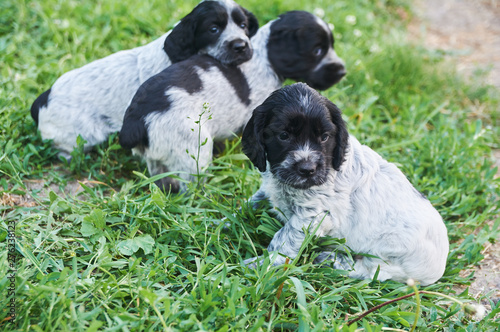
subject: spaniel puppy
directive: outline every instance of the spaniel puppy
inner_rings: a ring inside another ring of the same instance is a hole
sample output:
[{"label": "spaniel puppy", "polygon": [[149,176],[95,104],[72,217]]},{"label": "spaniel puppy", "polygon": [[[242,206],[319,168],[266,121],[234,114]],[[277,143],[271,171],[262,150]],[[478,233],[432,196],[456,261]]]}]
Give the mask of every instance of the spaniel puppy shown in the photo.
[{"label": "spaniel puppy", "polygon": [[[274,236],[268,247],[268,251],[295,258],[298,254],[307,230],[319,237],[345,238],[347,246],[354,252],[371,256],[356,256],[354,263],[348,260],[346,255],[332,251],[325,251],[318,256],[317,262],[332,260],[335,268],[352,271],[348,274],[354,278],[372,279],[379,269],[378,280],[393,280],[405,283],[410,277],[426,286],[437,281],[444,273],[449,246],[446,228],[440,215],[426,198],[413,187],[401,171],[393,164],[386,161],[368,147],[361,144],[347,132],[340,110],[332,103],[304,84],[298,83],[276,91],[263,104],[256,108],[244,131],[242,139],[243,151],[262,174],[262,186],[253,197],[254,201],[268,199],[275,209],[282,213],[277,215],[284,225]],[[284,264],[285,258],[278,254],[274,265]],[[244,263],[255,266],[257,258],[251,258]]]},{"label": "spaniel puppy", "polygon": [[[253,58],[237,67],[227,67],[207,56],[195,56],[185,61],[173,65],[144,83],[139,89],[126,112],[120,135],[120,143],[145,159],[151,176],[166,172],[180,172],[179,177],[192,182],[198,169],[202,169],[211,162],[213,142],[233,137],[234,133],[241,132],[255,107],[264,101],[269,94],[281,86],[285,78],[305,81],[315,88],[325,89],[338,82],[345,74],[344,64],[333,49],[333,36],[326,23],[310,13],[299,11],[284,13],[277,19],[263,26],[251,40],[254,50]],[[186,190],[186,185],[175,179],[167,177],[157,181],[158,187],[175,192]],[[206,112],[200,126],[194,122],[199,120],[205,102],[210,110],[210,120]]]},{"label": "spaniel puppy", "polygon": [[141,84],[149,78],[172,64],[186,59],[198,53],[209,55],[226,65],[238,65],[250,59],[253,53],[249,38],[255,34],[258,29],[258,22],[254,15],[231,0],[208,0],[200,3],[170,31],[154,41],[144,46],[119,52],[66,73],[59,78],[50,89],[39,96],[31,106],[31,114],[37,124],[43,139],[52,139],[54,146],[61,150],[60,154],[68,159],[76,144],[78,134],[88,142],[84,145],[86,150],[106,140],[109,134],[120,130],[125,111],[135,93]]}]

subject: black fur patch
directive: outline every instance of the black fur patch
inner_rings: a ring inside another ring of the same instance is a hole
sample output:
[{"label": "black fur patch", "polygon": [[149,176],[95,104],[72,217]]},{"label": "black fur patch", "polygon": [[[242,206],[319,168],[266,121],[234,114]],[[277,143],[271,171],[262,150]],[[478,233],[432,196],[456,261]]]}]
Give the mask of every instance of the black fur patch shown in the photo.
[{"label": "black fur patch", "polygon": [[[164,49],[173,64],[187,59],[191,56],[196,54],[202,49],[208,46],[216,43],[228,23],[229,18],[226,8],[216,1],[204,1],[198,5],[174,27],[172,31],[167,37],[164,44]],[[254,35],[258,29],[258,21],[252,13],[242,7],[232,10],[231,17],[238,25],[243,23],[247,26],[245,30],[246,34],[250,37]],[[214,33],[214,26],[219,30]]]},{"label": "black fur patch", "polygon": [[[242,7],[240,7],[246,17],[248,21],[247,23],[248,35],[250,37],[254,36],[257,32],[259,28],[259,24],[257,19],[254,14]],[[233,16],[235,15],[234,10],[232,16],[236,22],[236,18]]]},{"label": "black fur patch", "polygon": [[[327,168],[331,167],[338,171],[344,159],[348,142],[348,133],[340,111],[335,105],[304,84],[298,83],[283,88],[274,92],[258,107],[254,110],[253,114],[244,131],[242,138],[243,151],[261,172],[266,171],[266,159],[272,168],[280,165],[287,157],[290,152],[307,143],[310,149],[321,152],[325,159],[325,164],[318,163],[318,167]],[[328,134],[329,138],[326,142],[321,142],[322,134]],[[288,138],[280,139],[280,133],[287,132]],[[311,101],[306,106],[300,99],[307,99]]]},{"label": "black fur patch", "polygon": [[[211,44],[215,43],[226,26],[228,22],[228,17],[226,9],[219,3],[215,1],[205,1],[196,6],[192,11],[179,22],[167,37],[164,44],[164,49],[172,62],[175,63],[186,59],[193,55],[197,54],[199,50]],[[215,26],[219,28],[219,33],[213,33],[209,30],[211,26]]]},{"label": "black fur patch", "polygon": [[183,89],[190,94],[194,94],[204,88],[203,83],[197,73],[197,67],[206,70],[212,67],[217,67],[234,88],[241,101],[247,105],[250,103],[250,89],[244,76],[238,67],[225,66],[209,56],[203,55],[196,55],[186,60],[172,65],[143,83],[134,96],[125,114],[122,128],[120,132],[120,144],[125,148],[133,148],[137,146],[148,146],[148,137],[146,125],[144,121],[147,115],[154,112],[166,112],[170,107],[171,103],[165,94],[171,87],[175,87]]},{"label": "black fur patch", "polygon": [[48,104],[48,100],[51,89],[48,89],[48,90],[42,93],[34,102],[31,107],[31,115],[37,125],[38,125],[39,114],[40,108],[45,106]]},{"label": "black fur patch", "polygon": [[316,89],[325,89],[338,82],[345,74],[345,70],[341,64],[336,68],[333,66],[321,69],[316,72],[313,71],[323,59],[333,45],[334,41],[332,33],[319,24],[315,16],[309,13],[301,11],[290,11],[280,16],[278,20],[272,24],[268,45],[268,56],[274,70],[282,77],[304,82]]}]

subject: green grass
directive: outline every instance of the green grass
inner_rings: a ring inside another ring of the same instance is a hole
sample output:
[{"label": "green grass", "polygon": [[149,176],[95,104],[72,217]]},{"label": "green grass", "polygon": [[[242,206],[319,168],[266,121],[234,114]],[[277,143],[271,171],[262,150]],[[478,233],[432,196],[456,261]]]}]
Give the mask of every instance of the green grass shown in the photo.
[{"label": "green grass", "polygon": [[[353,330],[380,331],[383,327],[408,331],[416,319],[417,301],[414,296],[383,307],[348,328],[346,322],[374,306],[413,292],[412,288],[396,282],[361,281],[347,278],[344,272],[313,265],[311,258],[322,243],[310,236],[303,255],[285,268],[264,266],[252,271],[242,265],[242,260],[263,253],[279,224],[265,207],[253,211],[244,202],[259,187],[259,175],[242,154],[239,141],[227,142],[225,151],[213,163],[206,186],[178,196],[166,196],[148,179],[144,164],[119,147],[116,136],[87,155],[77,152],[69,165],[59,161],[49,143],[42,141],[28,112],[32,101],[63,73],[111,53],[147,43],[169,29],[195,5],[197,1],[49,0],[42,1],[4,0],[0,2],[0,200],[0,328],[7,331],[93,331],[196,330],[294,331]],[[459,276],[459,272],[474,268],[483,258],[480,251],[487,242],[498,239],[499,182],[492,167],[491,148],[499,148],[499,93],[491,88],[462,81],[438,53],[406,43],[404,23],[396,13],[402,10],[410,13],[409,0],[364,1],[272,1],[250,0],[240,2],[264,23],[286,10],[323,8],[326,20],[335,25],[336,50],[346,61],[349,73],[344,81],[323,93],[342,108],[351,132],[390,161],[396,162],[415,186],[427,196],[445,219],[452,245],[445,274],[438,283],[420,289],[449,295],[463,302],[477,302],[465,291],[453,287],[469,285],[473,275]],[[416,321],[418,331],[495,331],[500,325],[494,318],[500,309],[488,295],[480,300],[489,301],[493,309],[479,322],[466,315],[457,302],[434,295],[421,295],[421,313]],[[9,320],[10,284],[8,226],[16,224],[15,321]],[[64,192],[65,188],[78,179],[84,191],[76,197]],[[35,204],[8,205],[9,199],[31,195]],[[29,190],[27,185],[40,181],[45,188]],[[226,229],[219,223],[224,217],[232,225]]]}]

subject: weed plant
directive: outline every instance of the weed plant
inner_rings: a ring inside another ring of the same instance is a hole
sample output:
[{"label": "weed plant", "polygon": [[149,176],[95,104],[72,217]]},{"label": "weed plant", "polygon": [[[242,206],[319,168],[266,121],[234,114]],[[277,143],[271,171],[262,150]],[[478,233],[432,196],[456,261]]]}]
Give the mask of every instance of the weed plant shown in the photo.
[{"label": "weed plant", "polygon": [[[495,289],[476,300],[467,293],[474,267],[481,262],[484,245],[498,238],[499,180],[495,178],[491,150],[499,147],[499,92],[490,87],[463,81],[443,59],[440,53],[407,43],[404,26],[411,15],[410,0],[341,0],[283,1],[241,0],[241,4],[256,14],[262,25],[286,10],[299,9],[313,11],[334,25],[336,52],[346,61],[349,76],[323,94],[340,106],[352,134],[401,168],[418,190],[424,193],[444,217],[452,245],[444,277],[436,284],[420,288],[420,297],[411,296],[381,307],[350,326],[346,323],[379,304],[413,293],[414,289],[398,282],[348,279],[345,272],[312,264],[312,257],[325,242],[343,244],[342,239],[317,239],[309,235],[301,257],[284,266],[271,267],[268,260],[254,271],[243,266],[242,260],[262,254],[280,225],[265,205],[255,210],[245,202],[259,188],[259,175],[241,151],[239,138],[225,142],[225,150],[216,157],[201,188],[194,183],[185,195],[164,195],[147,175],[146,166],[118,145],[116,135],[87,155],[76,149],[70,164],[60,160],[49,142],[43,142],[29,113],[31,102],[65,72],[117,51],[142,45],[160,36],[196,5],[197,0],[149,1],[113,0],[87,1],[65,0],[1,0],[0,5],[0,215],[0,329],[7,331],[337,331],[415,330],[420,331],[498,331],[500,306],[493,298]],[[492,307],[481,320],[470,317],[456,301],[425,292],[440,293],[466,303],[482,301]],[[9,225],[15,225],[15,265],[9,255]],[[15,275],[15,296],[9,293],[10,276]],[[14,297],[16,318],[10,317],[9,305]]]}]

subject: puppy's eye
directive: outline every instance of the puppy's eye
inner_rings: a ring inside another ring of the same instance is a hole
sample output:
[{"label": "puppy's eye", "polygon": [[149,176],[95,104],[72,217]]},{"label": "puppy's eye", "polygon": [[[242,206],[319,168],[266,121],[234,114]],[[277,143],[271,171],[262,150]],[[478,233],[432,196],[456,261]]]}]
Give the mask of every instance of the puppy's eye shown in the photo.
[{"label": "puppy's eye", "polygon": [[324,133],[321,137],[321,141],[324,142],[325,142],[329,139],[329,135],[326,133]]},{"label": "puppy's eye", "polygon": [[219,27],[214,25],[210,27],[209,31],[214,34],[218,33],[219,31]]},{"label": "puppy's eye", "polygon": [[278,136],[280,140],[286,141],[285,140],[289,139],[290,136],[289,135],[287,132],[281,132]]},{"label": "puppy's eye", "polygon": [[320,47],[316,48],[315,48],[313,52],[313,55],[316,57],[321,56],[323,53],[323,49]]},{"label": "puppy's eye", "polygon": [[245,23],[241,23],[240,26],[240,28],[245,29],[247,26],[247,24]]}]

